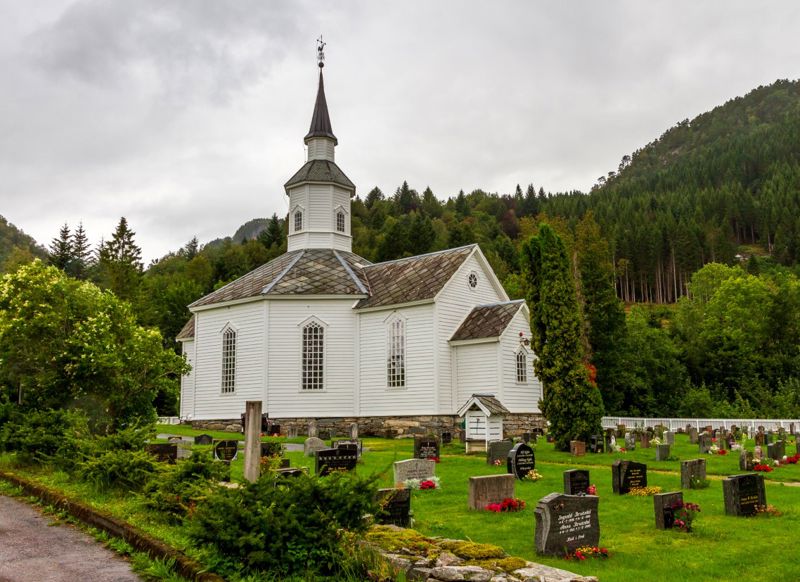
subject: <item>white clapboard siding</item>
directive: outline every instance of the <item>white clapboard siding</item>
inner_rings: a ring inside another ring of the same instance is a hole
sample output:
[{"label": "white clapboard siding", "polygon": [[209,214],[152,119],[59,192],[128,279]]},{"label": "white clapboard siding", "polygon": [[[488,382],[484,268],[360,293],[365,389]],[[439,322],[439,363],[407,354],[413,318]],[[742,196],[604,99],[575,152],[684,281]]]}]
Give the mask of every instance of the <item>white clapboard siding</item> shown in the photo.
[{"label": "white clapboard siding", "polygon": [[457,401],[460,407],[475,393],[494,393],[504,404],[498,383],[497,357],[499,342],[489,342],[491,343],[465,344],[454,347],[456,362],[458,391],[457,396]]},{"label": "white clapboard siding", "polygon": [[540,412],[538,404],[542,396],[541,382],[536,378],[533,368],[534,353],[531,347],[526,347],[527,357],[527,382],[523,384],[517,383],[516,366],[516,354],[520,347],[519,335],[521,331],[528,340],[531,336],[527,309],[523,308],[518,311],[501,337],[500,344],[500,357],[503,384],[502,391],[502,403],[513,413],[536,413]]},{"label": "white clapboard siding", "polygon": [[[437,404],[434,368],[434,353],[433,306],[429,304],[391,310],[359,313],[360,359],[360,416],[378,416],[427,415],[435,413]],[[405,318],[406,344],[406,386],[402,388],[388,388],[387,383],[387,320],[395,315]]]},{"label": "white clapboard siding", "polygon": [[[260,301],[203,311],[196,313],[195,345],[195,390],[194,419],[236,419],[244,412],[246,400],[262,400],[264,396],[265,308],[264,302]],[[235,392],[228,394],[221,394],[222,333],[227,324],[236,330]]]},{"label": "white clapboard siding", "polygon": [[[264,411],[276,418],[314,416],[318,417],[349,416],[354,414],[355,372],[355,338],[357,318],[353,314],[353,299],[315,299],[311,297],[305,299],[274,300],[269,302],[269,323],[267,333],[269,337],[269,351],[266,357],[267,371],[267,401]],[[306,323],[313,317],[324,326],[324,366],[325,386],[323,391],[302,391],[301,386],[302,344],[302,324]]]},{"label": "white clapboard siding", "polygon": [[[478,248],[461,266],[439,294],[435,305],[438,366],[438,379],[439,391],[438,413],[443,414],[454,414],[464,401],[457,399],[453,373],[455,355],[448,341],[474,306],[507,300],[507,296],[494,288],[490,281],[490,276],[482,261],[477,258]],[[468,274],[474,271],[478,276],[478,285],[474,289],[468,286]]]},{"label": "white clapboard siding", "polygon": [[195,354],[194,356],[195,342],[192,340],[187,340],[182,342],[182,353],[185,355],[187,363],[191,366],[191,370],[186,374],[181,377],[181,387],[180,410],[179,414],[181,418],[190,418],[194,412],[194,374]]},{"label": "white clapboard siding", "polygon": [[326,138],[313,138],[308,141],[307,148],[307,160],[309,161],[319,159],[334,161],[335,157],[335,147],[332,139]]}]

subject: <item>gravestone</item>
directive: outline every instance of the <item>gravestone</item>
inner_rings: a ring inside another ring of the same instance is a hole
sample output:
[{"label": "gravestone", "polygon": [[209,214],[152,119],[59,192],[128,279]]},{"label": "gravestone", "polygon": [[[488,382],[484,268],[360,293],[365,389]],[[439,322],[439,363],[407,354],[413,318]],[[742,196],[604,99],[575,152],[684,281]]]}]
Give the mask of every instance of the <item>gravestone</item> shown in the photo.
[{"label": "gravestone", "polygon": [[612,465],[612,485],[614,493],[622,495],[627,493],[633,488],[642,488],[647,486],[647,465],[631,461],[625,461],[617,460]]},{"label": "gravestone", "polygon": [[712,444],[712,438],[710,434],[706,433],[699,434],[698,448],[700,454],[704,454],[708,453]]},{"label": "gravestone", "polygon": [[515,479],[513,475],[509,474],[502,475],[493,475],[475,476],[469,477],[469,495],[468,504],[470,509],[479,510],[485,510],[487,505],[494,503],[500,503],[507,498],[514,498],[515,490]]},{"label": "gravestone", "polygon": [[697,459],[691,460],[681,461],[681,488],[686,489],[697,488],[693,486],[692,480],[703,481],[706,479],[706,459]]},{"label": "gravestone", "polygon": [[341,439],[337,440],[331,440],[331,448],[343,448],[347,450],[353,451],[360,457],[363,451],[363,442],[357,439]]},{"label": "gravestone", "polygon": [[534,511],[536,520],[535,543],[537,553],[543,555],[562,556],[584,546],[599,546],[600,532],[598,513],[599,498],[595,496],[575,496],[552,493],[540,499]]},{"label": "gravestone", "polygon": [[435,476],[436,462],[430,459],[409,459],[400,461],[393,462],[394,481],[395,485],[402,483],[409,479],[414,479],[425,480]]},{"label": "gravestone", "polygon": [[672,446],[674,446],[675,442],[675,433],[671,431],[664,431],[663,436],[663,443]]},{"label": "gravestone", "polygon": [[155,456],[158,462],[166,462],[171,464],[175,463],[178,457],[178,449],[177,444],[171,443],[168,444],[158,443],[156,444],[148,444],[145,446],[145,450],[152,455]]},{"label": "gravestone", "polygon": [[529,472],[535,468],[535,456],[533,448],[524,443],[518,443],[507,453],[507,472],[514,475],[518,479],[522,480]]},{"label": "gravestone", "polygon": [[764,450],[762,446],[756,445],[754,448],[754,456],[756,459],[763,460],[765,457]]},{"label": "gravestone", "polygon": [[582,441],[570,441],[570,452],[572,456],[585,456],[586,450],[586,443]]},{"label": "gravestone", "polygon": [[214,455],[215,459],[229,463],[237,458],[238,454],[238,440],[220,440],[214,442]]},{"label": "gravestone", "polygon": [[321,450],[328,448],[326,444],[322,439],[315,437],[310,437],[304,441],[304,454],[309,457],[314,456],[316,451]]},{"label": "gravestone", "polygon": [[531,439],[531,435],[532,436],[530,432],[524,432],[522,435],[522,441],[526,444],[530,443]]},{"label": "gravestone", "polygon": [[352,423],[350,426],[350,439],[354,440],[358,440],[359,430],[358,423]]},{"label": "gravestone", "polygon": [[592,453],[600,453],[604,452],[605,446],[605,441],[603,435],[592,435],[589,440],[589,451]]},{"label": "gravestone", "polygon": [[167,438],[168,442],[168,443],[172,443],[177,444],[183,441],[182,437],[178,436],[171,436]]},{"label": "gravestone", "polygon": [[670,445],[666,444],[661,444],[656,446],[656,452],[655,461],[665,461],[669,458],[670,454],[670,449],[671,449]]},{"label": "gravestone", "polygon": [[317,431],[318,429],[316,420],[310,420],[308,424],[308,428],[307,433],[309,438],[313,437],[317,437]]},{"label": "gravestone", "polygon": [[212,436],[207,434],[202,434],[194,437],[194,445],[208,445],[212,444],[213,440]]},{"label": "gravestone", "polygon": [[305,473],[302,469],[298,468],[281,467],[275,471],[276,476],[281,477],[297,477],[301,476]]},{"label": "gravestone", "polygon": [[337,448],[339,449],[327,449],[317,450],[315,454],[315,471],[318,476],[325,476],[337,470],[344,470],[351,471],[355,469],[357,462],[357,454],[353,451]]},{"label": "gravestone", "polygon": [[410,511],[411,509],[411,489],[401,489],[387,488],[378,490],[378,502],[380,507],[376,515],[376,522],[385,525],[393,525],[405,528],[410,527],[411,523]]},{"label": "gravestone", "polygon": [[635,437],[633,433],[626,433],[625,436],[625,446],[626,450],[632,451],[635,450]]},{"label": "gravestone", "polygon": [[515,444],[509,440],[503,440],[501,441],[490,441],[487,445],[486,463],[492,465],[499,461],[504,462],[507,458],[509,453]]},{"label": "gravestone", "polygon": [[271,456],[283,456],[284,452],[282,444],[278,442],[270,441],[272,442],[260,442],[260,457]]},{"label": "gravestone", "polygon": [[443,445],[447,445],[451,443],[452,441],[452,433],[448,431],[443,431],[441,434],[441,442]]},{"label": "gravestone", "polygon": [[654,501],[654,509],[656,528],[663,530],[672,528],[674,523],[674,512],[672,507],[675,503],[683,501],[683,492],[668,492],[653,495]]},{"label": "gravestone", "polygon": [[626,426],[623,424],[618,424],[617,426],[616,433],[616,437],[619,438],[624,438],[627,433],[626,432]]},{"label": "gravestone", "polygon": [[564,488],[564,495],[588,495],[587,490],[590,484],[590,473],[588,470],[580,469],[571,469],[563,472]]},{"label": "gravestone", "polygon": [[438,439],[432,436],[425,436],[423,437],[415,437],[414,444],[414,457],[424,459],[438,459],[440,454],[439,449],[439,443]]},{"label": "gravestone", "polygon": [[755,435],[755,445],[758,446],[764,446],[766,441],[766,437],[764,432],[760,429]]},{"label": "gravestone", "polygon": [[607,447],[606,449],[608,453],[613,453],[616,446],[616,437],[612,434],[608,439],[607,443]]},{"label": "gravestone", "polygon": [[778,447],[777,449],[776,443],[771,443],[767,445],[767,458],[774,460],[781,459],[777,455]]},{"label": "gravestone", "polygon": [[766,495],[763,475],[753,474],[731,476],[723,480],[723,488],[725,511],[727,515],[738,516],[756,515],[759,506],[766,506]]},{"label": "gravestone", "polygon": [[752,471],[755,464],[753,452],[741,449],[739,459],[739,469],[743,471]]},{"label": "gravestone", "polygon": [[773,443],[775,439],[775,435],[774,431],[771,430],[766,433],[765,438],[765,444],[768,445],[771,443]]},{"label": "gravestone", "polygon": [[718,436],[717,441],[717,445],[720,450],[727,450],[730,448],[729,439],[729,434],[723,432]]},{"label": "gravestone", "polygon": [[649,432],[644,432],[646,433],[642,433],[641,440],[641,444],[642,448],[650,448],[650,441],[651,437]]},{"label": "gravestone", "polygon": [[689,427],[688,432],[689,440],[690,444],[696,444],[698,443],[698,439],[699,437],[697,429],[693,427]]},{"label": "gravestone", "polygon": [[317,434],[320,439],[324,441],[330,440],[332,437],[332,433],[331,429],[318,429]]},{"label": "gravestone", "polygon": [[789,424],[789,431],[792,436],[796,435],[795,428],[795,423],[793,422]]},{"label": "gravestone", "polygon": [[778,460],[782,460],[786,454],[785,449],[785,440],[777,440],[773,445],[773,451],[776,456],[771,458]]},{"label": "gravestone", "polygon": [[298,435],[298,431],[297,426],[293,425],[287,428],[287,438],[296,438]]}]

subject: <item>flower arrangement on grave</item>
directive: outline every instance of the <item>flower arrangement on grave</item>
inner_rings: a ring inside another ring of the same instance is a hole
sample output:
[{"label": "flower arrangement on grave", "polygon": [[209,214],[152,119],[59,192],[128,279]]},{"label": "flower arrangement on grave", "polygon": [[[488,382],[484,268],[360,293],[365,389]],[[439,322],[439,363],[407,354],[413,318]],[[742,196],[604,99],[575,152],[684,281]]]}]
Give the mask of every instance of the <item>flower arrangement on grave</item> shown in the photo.
[{"label": "flower arrangement on grave", "polygon": [[532,469],[524,476],[523,480],[537,481],[543,478],[543,475],[538,472],[537,470],[533,469]]},{"label": "flower arrangement on grave", "polygon": [[773,471],[773,468],[767,464],[763,463],[758,463],[754,465],[753,470],[755,471],[768,473]]},{"label": "flower arrangement on grave", "polygon": [[597,494],[597,489],[595,484],[592,484],[587,487],[587,495],[591,495],[596,496]]},{"label": "flower arrangement on grave", "polygon": [[774,506],[770,504],[765,505],[760,505],[756,506],[756,511],[755,516],[760,517],[778,517],[782,515],[782,512],[780,511]]},{"label": "flower arrangement on grave", "polygon": [[728,450],[724,449],[719,449],[717,452],[718,455],[723,456],[728,454]]},{"label": "flower arrangement on grave", "polygon": [[623,447],[617,444],[614,444],[613,448],[614,452],[621,453],[625,453],[626,451],[625,447]]},{"label": "flower arrangement on grave", "polygon": [[678,500],[669,507],[672,510],[674,519],[673,524],[673,528],[687,533],[692,531],[692,524],[697,514],[701,511],[699,505],[694,503]]},{"label": "flower arrangement on grave", "polygon": [[502,466],[502,464],[503,464],[501,459],[495,459],[493,463],[494,466]]},{"label": "flower arrangement on grave", "polygon": [[589,558],[598,558],[607,559],[609,556],[608,551],[605,547],[589,546],[578,547],[573,553],[567,553],[565,557],[568,560],[583,561]]},{"label": "flower arrangement on grave", "polygon": [[714,444],[715,445],[710,446],[707,452],[711,454],[717,454],[719,451],[720,450],[718,446]]},{"label": "flower arrangement on grave", "polygon": [[425,490],[436,489],[440,487],[440,481],[439,477],[434,476],[426,479],[408,479],[402,482],[405,488],[416,490],[416,489]]},{"label": "flower arrangement on grave", "polygon": [[784,457],[784,463],[787,464],[797,464],[800,460],[800,453],[798,453],[790,457]]},{"label": "flower arrangement on grave", "polygon": [[491,503],[486,506],[486,510],[498,513],[503,512],[515,512],[523,510],[525,506],[524,500],[516,498],[505,498],[501,503]]},{"label": "flower arrangement on grave", "polygon": [[631,488],[628,493],[628,495],[635,496],[652,496],[662,492],[662,487],[658,486],[646,486],[648,487]]},{"label": "flower arrangement on grave", "polygon": [[654,438],[650,440],[650,444],[654,446],[657,446],[662,444],[662,440],[657,437],[654,437]]},{"label": "flower arrangement on grave", "polygon": [[735,443],[731,445],[731,450],[734,451],[738,451],[742,449],[742,445],[738,443]]}]

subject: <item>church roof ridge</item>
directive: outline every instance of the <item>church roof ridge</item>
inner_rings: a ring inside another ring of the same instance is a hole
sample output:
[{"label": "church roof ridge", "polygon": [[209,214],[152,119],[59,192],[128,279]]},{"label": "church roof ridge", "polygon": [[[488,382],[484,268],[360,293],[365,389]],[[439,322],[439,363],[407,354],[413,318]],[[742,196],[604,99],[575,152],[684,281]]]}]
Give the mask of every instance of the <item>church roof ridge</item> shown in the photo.
[{"label": "church roof ridge", "polygon": [[342,257],[336,249],[334,249],[333,252],[336,257],[359,289],[365,294],[369,295],[369,291],[364,285],[361,280],[357,277],[351,268],[347,263]]},{"label": "church roof ridge", "polygon": [[277,275],[271,282],[262,289],[261,294],[264,295],[268,294],[273,287],[287,274],[302,257],[305,253],[305,250],[301,250],[293,260],[286,266],[284,270]]},{"label": "church roof ridge", "polygon": [[422,258],[427,257],[464,250],[465,249],[478,246],[478,243],[471,243],[459,247],[455,247],[427,253],[394,259],[372,264],[366,267],[375,267],[405,261],[409,261]]},{"label": "church roof ridge", "polygon": [[513,304],[518,303],[524,303],[526,299],[515,299],[513,300],[501,301],[484,304],[477,305],[474,307],[488,307],[501,306]]}]

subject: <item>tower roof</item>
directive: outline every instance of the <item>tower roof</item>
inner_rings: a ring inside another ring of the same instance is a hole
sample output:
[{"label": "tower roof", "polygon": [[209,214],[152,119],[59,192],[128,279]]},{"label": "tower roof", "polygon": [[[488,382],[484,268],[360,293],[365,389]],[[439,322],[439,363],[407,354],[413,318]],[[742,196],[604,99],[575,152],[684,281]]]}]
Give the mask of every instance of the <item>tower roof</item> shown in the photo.
[{"label": "tower roof", "polygon": [[307,142],[310,138],[319,137],[326,137],[334,140],[334,145],[338,145],[338,140],[333,133],[325,96],[322,70],[320,67],[318,91],[309,132],[304,139]]}]

